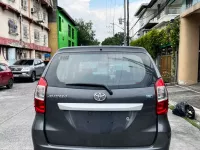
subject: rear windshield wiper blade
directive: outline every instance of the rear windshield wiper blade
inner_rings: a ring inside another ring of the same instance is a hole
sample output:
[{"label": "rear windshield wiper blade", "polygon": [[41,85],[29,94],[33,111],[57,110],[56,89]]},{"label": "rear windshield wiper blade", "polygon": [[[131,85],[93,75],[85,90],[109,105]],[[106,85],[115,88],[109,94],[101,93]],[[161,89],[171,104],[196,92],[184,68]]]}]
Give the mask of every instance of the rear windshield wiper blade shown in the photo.
[{"label": "rear windshield wiper blade", "polygon": [[111,89],[107,86],[102,84],[98,84],[86,83],[68,83],[65,85],[70,86],[84,86],[97,87],[102,87],[107,90],[107,92],[111,95],[113,95],[113,93]]}]

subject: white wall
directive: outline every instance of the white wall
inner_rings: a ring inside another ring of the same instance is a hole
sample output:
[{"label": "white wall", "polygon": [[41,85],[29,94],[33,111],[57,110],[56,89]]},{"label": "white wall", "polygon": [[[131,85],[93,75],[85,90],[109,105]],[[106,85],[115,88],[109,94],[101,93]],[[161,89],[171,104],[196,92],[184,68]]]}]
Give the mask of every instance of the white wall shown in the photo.
[{"label": "white wall", "polygon": [[[153,9],[148,9],[144,14],[140,20],[140,28],[141,28],[148,23],[150,19],[154,16],[155,10]],[[154,20],[153,22],[156,22],[158,20]],[[152,22],[152,21],[151,21],[151,22]]]},{"label": "white wall", "polygon": [[[31,32],[31,35],[30,33],[31,37],[31,43],[34,43],[41,46],[45,46],[48,47],[48,32],[44,29],[41,28],[41,27],[34,25],[36,24],[31,24],[30,28]],[[35,41],[34,37],[34,33],[35,29],[39,31],[40,37],[39,41]],[[44,44],[44,35],[46,35],[46,44]]]},{"label": "white wall", "polygon": [[8,5],[9,5],[17,10],[20,10],[21,2],[21,0],[16,0],[12,2],[12,0],[2,0],[0,1]]},{"label": "white wall", "polygon": [[[22,19],[22,40],[27,43],[28,43],[32,42],[29,40],[31,40],[30,35],[30,25],[29,21],[25,20],[27,19]],[[29,38],[24,37],[24,33],[23,26],[27,26],[28,30],[28,36],[27,37]]]},{"label": "white wall", "polygon": [[[1,15],[0,20],[0,37],[2,37],[16,40],[20,40],[20,20],[19,17],[18,17],[13,13],[6,10],[2,10],[1,6],[0,9],[0,17]],[[17,32],[19,35],[16,36],[14,35],[9,34],[9,28],[8,23],[9,19],[11,19],[15,20],[17,27]]]},{"label": "white wall", "polygon": [[[43,7],[40,5],[38,5],[38,9],[33,13],[30,13],[30,17],[34,19],[33,20],[37,21],[40,19],[38,18],[43,19],[43,12],[45,12],[46,16],[46,18],[43,24],[42,22],[42,26],[43,25],[46,27],[48,27],[48,16],[47,9]],[[35,2],[35,0],[31,0],[30,7],[30,9],[34,7],[33,6]]]}]

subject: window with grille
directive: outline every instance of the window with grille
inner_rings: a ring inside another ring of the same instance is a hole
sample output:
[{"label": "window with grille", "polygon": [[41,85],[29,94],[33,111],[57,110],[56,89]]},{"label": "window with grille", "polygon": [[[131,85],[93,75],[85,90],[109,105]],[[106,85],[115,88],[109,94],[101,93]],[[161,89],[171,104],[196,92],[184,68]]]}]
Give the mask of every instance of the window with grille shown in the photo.
[{"label": "window with grille", "polygon": [[71,37],[71,27],[72,26],[68,25],[68,36]]},{"label": "window with grille", "polygon": [[72,43],[69,39],[68,42],[68,46],[71,47]]},{"label": "window with grille", "polygon": [[43,36],[44,42],[44,47],[46,44],[47,40],[47,36],[45,35]]},{"label": "window with grille", "polygon": [[61,18],[59,15],[59,31],[61,32],[62,31]]},{"label": "window with grille", "polygon": [[25,24],[23,27],[23,37],[27,39],[28,39],[28,28]]},{"label": "window with grille", "polygon": [[72,39],[74,39],[74,33],[75,31],[72,27]]},{"label": "window with grille", "polygon": [[7,0],[14,3],[16,1],[14,0]]},{"label": "window with grille", "polygon": [[21,0],[21,5],[22,9],[26,11],[27,9],[27,0]]},{"label": "window with grille", "polygon": [[8,20],[9,34],[16,35],[17,36],[18,35],[17,32],[18,27],[16,21],[12,19],[10,19]]},{"label": "window with grille", "polygon": [[34,30],[34,39],[37,43],[40,39],[40,34],[38,30]]},{"label": "window with grille", "polygon": [[43,11],[43,21],[46,21],[46,13],[47,12]]}]

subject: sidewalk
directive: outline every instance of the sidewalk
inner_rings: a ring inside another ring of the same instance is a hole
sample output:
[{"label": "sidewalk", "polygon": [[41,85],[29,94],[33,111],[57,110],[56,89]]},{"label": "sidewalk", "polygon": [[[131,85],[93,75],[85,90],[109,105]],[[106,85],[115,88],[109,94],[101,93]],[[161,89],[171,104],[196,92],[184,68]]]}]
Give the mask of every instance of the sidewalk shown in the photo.
[{"label": "sidewalk", "polygon": [[187,86],[181,86],[177,85],[171,86],[167,86],[168,91],[169,95],[169,101],[170,105],[176,106],[175,105],[179,102],[186,102],[193,106],[195,110],[196,120],[198,120],[200,123],[200,84],[195,84],[197,85]]}]

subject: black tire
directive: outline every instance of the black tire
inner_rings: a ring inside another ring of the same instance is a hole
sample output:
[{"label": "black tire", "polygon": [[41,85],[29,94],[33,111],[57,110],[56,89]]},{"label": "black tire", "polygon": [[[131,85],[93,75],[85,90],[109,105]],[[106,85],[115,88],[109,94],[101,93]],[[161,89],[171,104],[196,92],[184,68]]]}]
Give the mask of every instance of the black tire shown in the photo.
[{"label": "black tire", "polygon": [[31,77],[31,82],[35,82],[36,80],[36,76],[35,72],[32,72]]},{"label": "black tire", "polygon": [[14,83],[13,79],[11,79],[7,82],[9,83],[5,86],[9,89],[11,89],[13,87],[13,83]]}]

